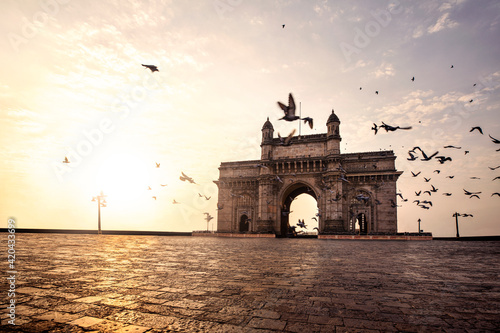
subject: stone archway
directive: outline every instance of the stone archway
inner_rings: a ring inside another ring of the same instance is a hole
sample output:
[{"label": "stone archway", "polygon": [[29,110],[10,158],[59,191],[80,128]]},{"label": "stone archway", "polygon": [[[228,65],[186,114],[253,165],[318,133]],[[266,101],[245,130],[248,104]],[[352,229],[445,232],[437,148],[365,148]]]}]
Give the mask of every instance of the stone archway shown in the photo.
[{"label": "stone archway", "polygon": [[249,222],[250,222],[248,217],[246,214],[242,214],[244,215],[241,215],[239,223],[239,232],[248,232],[249,230]]},{"label": "stone archway", "polygon": [[[280,202],[281,203],[280,208],[279,227],[277,231],[277,236],[282,237],[287,237],[290,232],[290,224],[289,217],[291,204],[294,199],[301,194],[308,194],[312,196],[317,202],[318,196],[312,186],[300,181],[298,181],[293,183],[284,190]],[[321,229],[320,224],[321,219],[318,216],[318,228]]]}]

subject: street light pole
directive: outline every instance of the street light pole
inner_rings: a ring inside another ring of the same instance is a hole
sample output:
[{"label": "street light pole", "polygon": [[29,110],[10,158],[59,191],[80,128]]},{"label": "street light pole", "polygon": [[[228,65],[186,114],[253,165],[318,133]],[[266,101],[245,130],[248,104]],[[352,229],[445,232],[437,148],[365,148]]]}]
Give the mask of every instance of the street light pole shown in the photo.
[{"label": "street light pole", "polygon": [[456,212],[452,215],[455,217],[456,221],[456,237],[458,238],[460,237],[459,232],[458,220],[458,216],[459,216],[461,215],[457,212]]},{"label": "street light pole", "polygon": [[419,217],[418,222],[418,231],[419,235],[421,233],[420,222],[421,224],[421,220]]},{"label": "street light pole", "polygon": [[93,197],[92,201],[97,201],[98,205],[98,234],[101,234],[101,212],[100,208],[102,207],[106,207],[106,202],[104,198],[108,196],[104,195],[102,191],[101,190],[100,194],[95,197]]}]

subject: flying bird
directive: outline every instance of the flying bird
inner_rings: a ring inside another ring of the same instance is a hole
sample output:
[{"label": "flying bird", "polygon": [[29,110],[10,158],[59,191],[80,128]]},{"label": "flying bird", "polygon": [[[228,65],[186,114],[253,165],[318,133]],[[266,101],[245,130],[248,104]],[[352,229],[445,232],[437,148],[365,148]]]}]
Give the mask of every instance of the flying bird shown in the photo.
[{"label": "flying bird", "polygon": [[304,120],[304,123],[308,123],[310,128],[313,129],[313,119],[309,117],[306,117],[301,119]]},{"label": "flying bird", "polygon": [[473,102],[473,99],[472,99],[468,102],[471,103]]},{"label": "flying bird", "polygon": [[443,195],[447,196],[451,196],[453,194],[451,193],[445,192],[447,193],[443,193]]},{"label": "flying bird", "polygon": [[412,154],[410,150],[408,153],[410,156],[411,157],[407,158],[407,160],[412,161],[416,160],[417,158],[417,156]]},{"label": "flying bird", "polygon": [[152,197],[155,201],[157,199],[156,196],[152,196]]},{"label": "flying bird", "polygon": [[489,136],[492,140],[492,142],[496,144],[500,144],[500,140],[497,139],[492,137],[490,134]]},{"label": "flying bird", "polygon": [[224,207],[224,205],[222,204],[217,203],[217,209],[215,210],[222,210]]},{"label": "flying bird", "polygon": [[492,193],[491,197],[492,196],[496,195],[500,197],[500,193],[496,192],[494,193]]},{"label": "flying bird", "polygon": [[500,165],[496,167],[489,167],[490,170],[497,170],[495,169],[500,168]]},{"label": "flying bird", "polygon": [[192,178],[188,176],[182,172],[180,173],[183,175],[179,177],[181,181],[188,181],[188,182],[196,184],[193,178]]},{"label": "flying bird", "polygon": [[291,133],[285,138],[284,138],[280,136],[279,131],[278,133],[278,137],[280,141],[280,145],[287,146],[289,146],[292,138],[296,131],[294,128]]},{"label": "flying bird", "polygon": [[181,203],[177,202],[174,198],[173,203],[174,204],[179,204]]},{"label": "flying bird", "polygon": [[159,168],[160,167],[160,163],[156,163],[155,161],[156,167],[157,168]]},{"label": "flying bird", "polygon": [[466,150],[464,151],[464,155],[466,155],[470,152],[467,150]]},{"label": "flying bird", "polygon": [[282,27],[283,29],[285,26],[285,24],[283,24]]},{"label": "flying bird", "polygon": [[158,66],[152,65],[145,65],[143,64],[141,65],[151,70],[151,72],[159,71],[157,67]]},{"label": "flying bird", "polygon": [[159,184],[163,187],[167,186],[167,184]]},{"label": "flying bird", "polygon": [[440,156],[436,156],[436,159],[440,162],[438,163],[443,164],[447,161],[452,161],[452,158],[450,157]]},{"label": "flying bird", "polygon": [[421,172],[420,170],[418,173],[415,174],[412,170],[411,172],[413,177],[417,177]]},{"label": "flying bird", "polygon": [[440,170],[435,170],[432,172],[436,172],[438,175],[440,172]]},{"label": "flying bird", "polygon": [[468,196],[475,194],[480,194],[483,192],[471,192],[464,189],[463,189],[465,193],[465,195],[470,195]]},{"label": "flying bird", "polygon": [[495,177],[492,181],[499,179],[500,179],[500,176],[496,176],[498,177]]},{"label": "flying bird", "polygon": [[453,176],[446,176],[446,178],[454,179],[453,178],[455,177]]},{"label": "flying bird", "polygon": [[432,189],[429,191],[433,192],[437,192],[438,189],[437,189],[431,184]]},{"label": "flying bird", "polygon": [[375,95],[376,93],[378,96],[379,92],[380,91],[375,91]]},{"label": "flying bird", "polygon": [[459,147],[451,145],[446,145],[448,146],[444,146],[444,148],[450,148],[461,149],[461,147]]},{"label": "flying bird", "polygon": [[61,162],[64,163],[70,163],[70,162],[66,156],[65,159]]},{"label": "flying bird", "polygon": [[412,76],[411,81],[414,81],[415,79],[415,77],[413,77]]},{"label": "flying bird", "polygon": [[415,195],[417,196],[421,196],[420,195],[422,191],[416,192],[415,190]]},{"label": "flying bird", "polygon": [[482,135],[483,133],[482,128],[478,126],[475,126],[474,128],[473,126],[469,132],[473,132],[474,130],[478,130]]},{"label": "flying bird", "polygon": [[392,131],[396,131],[397,129],[408,130],[413,128],[410,126],[406,127],[394,126],[388,125],[383,122],[382,121],[382,125],[378,126],[385,129],[387,131],[385,132]]},{"label": "flying bird", "polygon": [[301,118],[300,117],[295,115],[296,108],[295,104],[294,99],[291,93],[289,93],[289,97],[288,106],[278,101],[278,106],[283,110],[285,114],[283,118],[280,118],[280,120],[293,121],[294,121]]},{"label": "flying bird", "polygon": [[425,182],[429,182],[431,179],[432,178],[428,178],[424,177]]},{"label": "flying bird", "polygon": [[476,194],[474,194],[472,195],[468,198],[472,198],[475,197],[479,199],[481,198]]},{"label": "flying bird", "polygon": [[370,129],[374,130],[374,134],[376,135],[378,131],[378,127],[374,122],[373,124],[374,126]]},{"label": "flying bird", "polygon": [[428,161],[430,160],[440,152],[437,151],[431,155],[429,156],[428,157],[422,149],[421,151],[422,155],[424,158],[420,160],[423,161]]}]

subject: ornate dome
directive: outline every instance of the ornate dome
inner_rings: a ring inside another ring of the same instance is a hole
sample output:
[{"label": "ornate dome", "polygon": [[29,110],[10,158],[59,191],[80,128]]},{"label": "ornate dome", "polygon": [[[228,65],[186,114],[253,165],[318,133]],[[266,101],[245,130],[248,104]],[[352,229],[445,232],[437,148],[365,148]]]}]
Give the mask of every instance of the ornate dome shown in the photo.
[{"label": "ornate dome", "polygon": [[340,123],[340,121],[337,115],[335,114],[333,109],[332,108],[332,113],[329,117],[327,121],[327,124],[332,122],[336,122]]},{"label": "ornate dome", "polygon": [[272,124],[269,120],[269,117],[268,117],[262,128],[262,130],[266,129],[270,129],[274,131],[273,125]]}]

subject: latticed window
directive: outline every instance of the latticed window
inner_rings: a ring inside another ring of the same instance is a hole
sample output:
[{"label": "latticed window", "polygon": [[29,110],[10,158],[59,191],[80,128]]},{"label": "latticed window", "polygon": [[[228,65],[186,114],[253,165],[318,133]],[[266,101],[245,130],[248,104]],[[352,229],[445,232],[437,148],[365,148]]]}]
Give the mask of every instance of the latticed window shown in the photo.
[{"label": "latticed window", "polygon": [[250,196],[248,195],[244,195],[238,198],[238,206],[251,206],[252,202],[252,200]]}]

